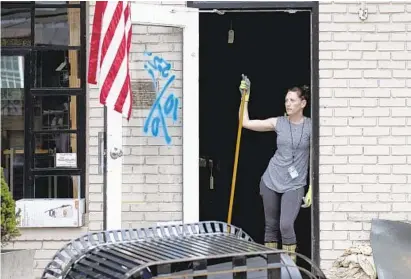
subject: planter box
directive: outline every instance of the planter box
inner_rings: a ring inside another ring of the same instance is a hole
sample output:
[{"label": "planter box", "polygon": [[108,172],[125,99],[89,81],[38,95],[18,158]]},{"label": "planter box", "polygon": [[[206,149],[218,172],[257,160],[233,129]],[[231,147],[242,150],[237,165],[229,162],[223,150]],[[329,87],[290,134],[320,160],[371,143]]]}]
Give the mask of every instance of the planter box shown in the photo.
[{"label": "planter box", "polygon": [[1,249],[1,279],[34,279],[34,260],[35,250],[23,250]]}]

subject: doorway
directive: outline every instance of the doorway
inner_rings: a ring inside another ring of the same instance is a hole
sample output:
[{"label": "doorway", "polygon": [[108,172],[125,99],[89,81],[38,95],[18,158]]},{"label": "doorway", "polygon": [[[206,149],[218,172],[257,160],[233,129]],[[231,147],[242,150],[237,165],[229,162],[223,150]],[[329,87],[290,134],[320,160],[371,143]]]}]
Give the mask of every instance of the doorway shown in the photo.
[{"label": "doorway", "polygon": [[[284,115],[284,99],[288,88],[297,85],[310,85],[315,89],[318,83],[312,79],[313,63],[311,12],[309,10],[292,13],[287,12],[247,11],[229,11],[222,15],[208,12],[200,13],[199,32],[200,53],[199,60],[199,69],[200,173],[200,220],[216,220],[226,222],[229,202],[238,124],[238,111],[241,97],[238,89],[241,79],[241,74],[246,74],[252,82],[249,109],[250,118],[259,119]],[[243,129],[242,133],[232,220],[232,224],[241,227],[257,242],[264,243],[264,218],[262,202],[259,193],[259,181],[276,149],[276,132],[259,133]],[[311,226],[317,218],[317,210],[310,209],[301,209],[295,223],[299,252],[312,259],[313,240],[316,241],[318,232]],[[314,107],[309,104],[305,111],[306,116],[314,118],[318,115],[310,110]],[[234,30],[234,39],[232,43],[228,43],[228,33],[230,29]],[[210,183],[211,172],[214,178],[214,183]],[[213,7],[210,2],[208,9],[225,7]],[[313,137],[319,135],[313,131]],[[313,189],[315,201],[316,190]]]}]

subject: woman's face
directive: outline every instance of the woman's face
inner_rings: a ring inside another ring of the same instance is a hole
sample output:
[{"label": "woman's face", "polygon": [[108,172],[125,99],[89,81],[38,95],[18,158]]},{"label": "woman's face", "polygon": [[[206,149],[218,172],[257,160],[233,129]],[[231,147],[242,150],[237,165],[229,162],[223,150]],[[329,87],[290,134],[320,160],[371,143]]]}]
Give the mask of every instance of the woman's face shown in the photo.
[{"label": "woman's face", "polygon": [[287,114],[288,115],[294,115],[299,113],[302,112],[302,111],[306,105],[306,101],[301,99],[298,95],[298,93],[296,92],[289,91],[286,96],[285,101],[285,106]]}]

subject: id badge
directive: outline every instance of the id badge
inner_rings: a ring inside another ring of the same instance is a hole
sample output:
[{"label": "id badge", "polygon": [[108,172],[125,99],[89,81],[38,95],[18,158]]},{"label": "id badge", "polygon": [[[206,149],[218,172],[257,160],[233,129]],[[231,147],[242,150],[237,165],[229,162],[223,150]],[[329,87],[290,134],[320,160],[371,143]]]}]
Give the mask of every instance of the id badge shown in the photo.
[{"label": "id badge", "polygon": [[296,179],[294,178],[298,177],[298,173],[294,166],[292,166],[288,168],[288,171],[292,179]]}]

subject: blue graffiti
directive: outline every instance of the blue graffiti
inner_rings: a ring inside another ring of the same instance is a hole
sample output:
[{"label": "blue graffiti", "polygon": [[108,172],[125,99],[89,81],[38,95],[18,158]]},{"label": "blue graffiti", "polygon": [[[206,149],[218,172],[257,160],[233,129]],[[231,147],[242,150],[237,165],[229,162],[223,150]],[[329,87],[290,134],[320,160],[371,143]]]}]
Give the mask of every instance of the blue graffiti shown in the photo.
[{"label": "blue graffiti", "polygon": [[[147,133],[151,125],[151,132],[154,137],[157,137],[159,133],[160,123],[163,130],[165,140],[167,144],[170,144],[172,140],[168,132],[168,128],[164,117],[172,116],[173,121],[177,121],[178,99],[174,94],[170,92],[164,104],[160,104],[163,97],[167,90],[175,79],[175,74],[170,75],[171,68],[171,64],[162,58],[157,56],[154,56],[152,61],[147,61],[144,66],[145,69],[148,73],[153,81],[153,85],[157,95],[156,99],[144,124],[144,132]],[[159,73],[159,76],[163,78],[168,78],[162,88],[157,88],[156,77],[155,72]],[[146,56],[152,57],[152,52],[144,52]],[[157,115],[153,116],[156,111]]]}]

